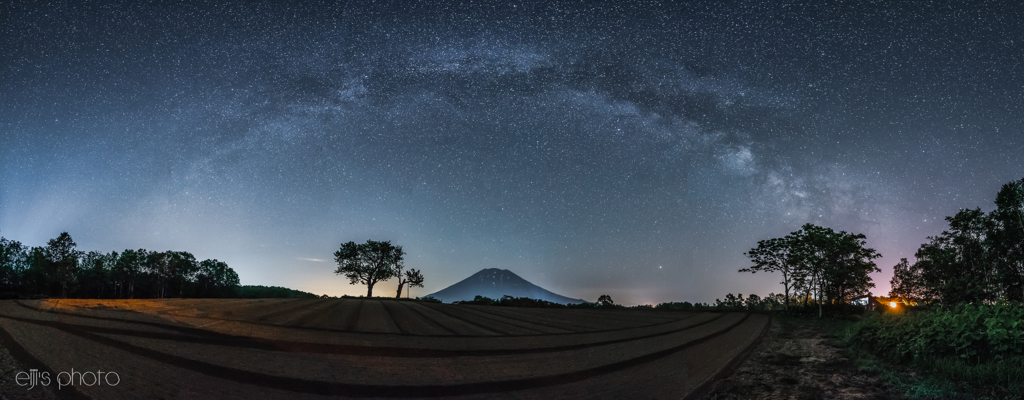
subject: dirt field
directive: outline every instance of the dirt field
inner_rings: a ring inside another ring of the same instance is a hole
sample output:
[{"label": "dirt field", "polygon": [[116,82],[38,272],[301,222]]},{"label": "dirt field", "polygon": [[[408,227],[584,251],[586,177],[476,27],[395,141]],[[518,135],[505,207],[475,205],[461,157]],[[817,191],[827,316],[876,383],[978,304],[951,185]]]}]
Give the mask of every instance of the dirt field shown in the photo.
[{"label": "dirt field", "polygon": [[[253,300],[245,299],[202,300],[174,299],[170,300],[78,300],[0,301],[0,327],[11,355],[18,360],[0,389],[5,397],[124,399],[147,398],[244,398],[248,399],[303,398],[682,398],[693,393],[754,345],[769,325],[769,315],[736,313],[673,313],[652,311],[525,309],[366,299]],[[13,385],[9,382],[31,367],[48,374],[51,381],[27,390],[27,372]]]},{"label": "dirt field", "polygon": [[781,317],[774,320],[772,326],[760,345],[731,374],[716,382],[711,389],[702,396],[702,400],[739,400],[744,399],[787,400],[846,399],[850,400],[885,399],[898,399],[903,397],[891,393],[890,388],[876,375],[861,373],[852,362],[845,358],[833,342],[837,339],[835,329],[825,322],[805,317]]}]

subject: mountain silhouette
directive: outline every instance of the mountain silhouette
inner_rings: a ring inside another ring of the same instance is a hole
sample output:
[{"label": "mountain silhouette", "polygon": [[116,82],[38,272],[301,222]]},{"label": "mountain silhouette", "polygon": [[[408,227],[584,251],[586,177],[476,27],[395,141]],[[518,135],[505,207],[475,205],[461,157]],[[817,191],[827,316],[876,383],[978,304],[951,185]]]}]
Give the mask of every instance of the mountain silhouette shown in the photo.
[{"label": "mountain silhouette", "polygon": [[478,295],[494,299],[499,299],[506,295],[514,297],[523,297],[563,304],[576,304],[585,302],[584,300],[571,298],[554,293],[533,284],[525,280],[509,270],[491,268],[482,270],[461,281],[435,293],[428,295],[444,302],[450,302],[468,300],[472,300]]}]

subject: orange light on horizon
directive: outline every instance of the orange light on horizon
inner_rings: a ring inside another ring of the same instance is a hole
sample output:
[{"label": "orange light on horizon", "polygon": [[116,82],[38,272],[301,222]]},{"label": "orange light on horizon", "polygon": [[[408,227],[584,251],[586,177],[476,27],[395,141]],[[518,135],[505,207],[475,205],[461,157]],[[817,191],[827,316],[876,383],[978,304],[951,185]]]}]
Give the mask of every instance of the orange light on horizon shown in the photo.
[{"label": "orange light on horizon", "polygon": [[891,308],[896,308],[898,304],[897,302],[890,302],[889,304]]}]

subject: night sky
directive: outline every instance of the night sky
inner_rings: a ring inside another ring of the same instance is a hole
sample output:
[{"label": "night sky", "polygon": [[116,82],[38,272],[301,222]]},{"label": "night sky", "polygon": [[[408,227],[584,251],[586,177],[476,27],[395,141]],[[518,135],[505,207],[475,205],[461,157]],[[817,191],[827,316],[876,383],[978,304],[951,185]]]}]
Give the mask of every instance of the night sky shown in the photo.
[{"label": "night sky", "polygon": [[[0,4],[0,235],[36,247],[68,230],[81,250],[182,250],[228,262],[245,284],[274,285],[333,295],[366,293],[334,273],[333,253],[344,241],[390,240],[407,251],[406,266],[423,270],[427,287],[412,289],[413,297],[437,291],[483,268],[503,268],[556,293],[592,301],[604,293],[623,304],[713,300],[726,294],[781,292],[780,276],[737,273],[750,264],[743,254],[761,239],[784,236],[807,222],[865,235],[882,255],[875,294],[887,294],[892,266],[946,226],[943,218],[964,207],[991,210],[1000,185],[1024,177],[1024,8],[1019,2],[774,2],[544,2],[321,2],[302,4],[240,2],[215,5],[66,1],[48,5],[8,0]],[[394,295],[394,281],[375,287],[375,294]]]}]

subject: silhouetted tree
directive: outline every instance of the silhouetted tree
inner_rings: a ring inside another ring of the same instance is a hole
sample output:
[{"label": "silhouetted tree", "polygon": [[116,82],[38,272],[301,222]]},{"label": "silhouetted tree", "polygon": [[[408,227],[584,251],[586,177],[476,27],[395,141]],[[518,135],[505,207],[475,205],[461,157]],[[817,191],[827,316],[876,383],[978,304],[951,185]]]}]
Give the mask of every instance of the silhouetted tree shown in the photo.
[{"label": "silhouetted tree", "polygon": [[801,274],[805,276],[819,308],[819,317],[823,316],[823,304],[827,301],[831,303],[844,303],[851,295],[863,293],[873,286],[869,274],[881,271],[872,260],[881,256],[874,250],[866,247],[866,237],[862,234],[850,234],[844,231],[836,232],[830,228],[821,227],[811,224],[805,224],[800,231],[794,233],[793,252],[800,265]]},{"label": "silhouetted tree", "polygon": [[928,237],[929,243],[923,244],[914,255],[918,259],[909,270],[921,284],[924,297],[938,300],[945,306],[951,306],[962,303],[990,301],[999,297],[999,286],[995,280],[994,255],[987,244],[986,232],[991,231],[991,219],[979,209],[962,209],[954,217],[945,217],[951,228],[934,237]]},{"label": "silhouetted tree", "polygon": [[351,284],[365,284],[368,288],[367,297],[372,297],[373,286],[380,281],[386,280],[395,276],[397,270],[396,266],[403,262],[404,253],[401,246],[394,246],[388,241],[377,241],[369,240],[363,244],[357,244],[351,241],[342,244],[339,250],[335,252],[335,259],[339,266],[334,273],[348,277]]},{"label": "silhouetted tree", "polygon": [[794,283],[793,280],[798,264],[791,253],[791,242],[794,238],[792,234],[782,238],[775,238],[759,241],[758,246],[745,253],[755,265],[751,267],[739,270],[739,272],[748,272],[755,273],[760,271],[767,272],[781,272],[784,280],[780,283],[784,285],[784,294],[786,299],[785,307],[788,311],[789,303],[790,291]]},{"label": "silhouetted tree", "polygon": [[27,247],[16,241],[0,237],[0,286],[2,286],[2,291],[11,293],[19,291],[24,283],[24,275],[27,268],[26,262],[28,257]]},{"label": "silhouetted tree", "polygon": [[47,246],[51,259],[53,271],[52,270],[53,277],[58,285],[62,297],[67,297],[69,286],[72,280],[76,276],[78,265],[78,259],[81,253],[75,249],[77,245],[67,232],[62,232],[58,237],[47,242]]},{"label": "silhouetted tree", "polygon": [[400,298],[401,292],[404,285],[408,285],[409,288],[414,287],[423,287],[424,278],[421,272],[416,269],[411,269],[408,271],[404,271],[404,277],[400,270],[398,274],[399,280],[398,288],[396,298]]},{"label": "silhouetted tree", "polygon": [[614,306],[614,302],[610,296],[608,295],[601,295],[597,300],[597,302],[601,304],[603,306]]},{"label": "silhouetted tree", "polygon": [[133,250],[127,248],[119,257],[116,264],[116,274],[121,283],[121,289],[120,297],[134,298],[136,286],[146,264],[146,260],[149,252],[144,249]]},{"label": "silhouetted tree", "polygon": [[869,274],[880,271],[872,260],[881,256],[874,250],[866,247],[866,237],[862,234],[851,234],[844,231],[839,232],[811,224],[805,224],[801,229],[782,238],[758,241],[758,246],[745,253],[756,264],[752,267],[739,270],[739,272],[778,271],[783,273],[784,294],[787,310],[789,306],[790,288],[802,292],[805,303],[813,298],[818,302],[819,317],[823,315],[822,305],[826,303],[842,303],[853,296],[861,294],[873,286]]},{"label": "silhouetted tree", "polygon": [[80,252],[68,232],[63,232],[58,237],[48,241],[47,246],[29,248],[19,243],[0,236],[0,298],[19,296],[35,296],[144,298],[149,297],[189,297],[200,295],[211,297],[234,297],[238,294],[239,282],[238,274],[224,263],[216,260],[206,260],[199,264],[193,255],[183,251],[151,252],[143,249],[105,254],[98,251]]},{"label": "silhouetted tree", "polygon": [[105,290],[110,283],[111,276],[110,275],[118,256],[116,252],[105,254],[95,251],[91,251],[83,256],[82,260],[79,280],[81,293],[87,296],[98,298],[103,298]]},{"label": "silhouetted tree", "polygon": [[923,283],[921,273],[920,266],[918,263],[910,264],[906,258],[902,258],[900,262],[893,267],[893,277],[890,281],[891,289],[889,293],[890,297],[902,298],[917,302],[928,302],[930,298]]},{"label": "silhouetted tree", "polygon": [[171,288],[173,295],[185,298],[186,294],[191,295],[194,289],[194,285],[199,268],[199,264],[195,258],[191,253],[183,251],[167,251],[167,257],[169,273],[167,281],[167,286]]},{"label": "silhouetted tree", "polygon": [[199,271],[196,276],[196,284],[199,297],[233,297],[237,292],[240,283],[237,273],[225,263],[217,260],[208,260],[202,261],[199,265]]},{"label": "silhouetted tree", "polygon": [[995,275],[998,280],[1000,288],[1006,299],[1014,301],[1024,301],[1024,179],[1003,184],[997,195],[995,203],[997,208],[990,214],[991,218],[987,240],[987,244],[990,248],[994,263]]}]

